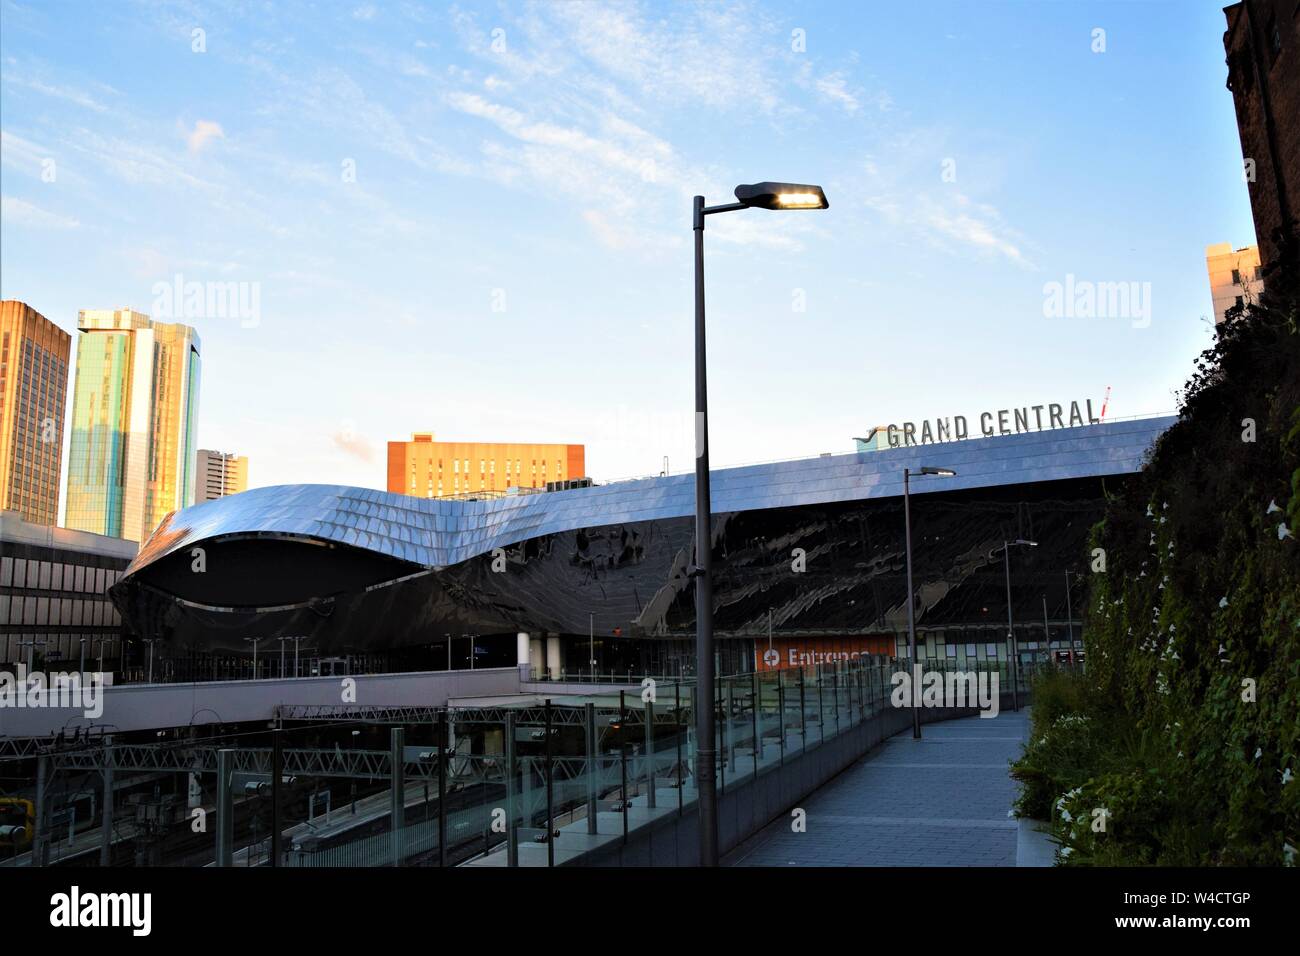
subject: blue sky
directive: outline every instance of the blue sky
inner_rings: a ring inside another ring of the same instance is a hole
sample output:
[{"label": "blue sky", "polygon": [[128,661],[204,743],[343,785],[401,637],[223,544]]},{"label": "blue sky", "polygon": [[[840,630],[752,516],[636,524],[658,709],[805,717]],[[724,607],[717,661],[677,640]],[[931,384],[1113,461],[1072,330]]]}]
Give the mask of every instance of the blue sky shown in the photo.
[{"label": "blue sky", "polygon": [[[825,213],[748,211],[710,218],[707,233],[712,457],[716,465],[852,450],[851,437],[878,423],[1101,396],[1112,385],[1110,416],[1169,411],[1197,353],[1211,342],[1205,245],[1254,242],[1231,97],[1225,86],[1222,2],[782,4],[52,3],[0,0],[0,296],[22,299],[71,332],[79,308],[152,307],[158,282],[245,283],[259,295],[257,321],[194,316],[204,345],[199,444],[249,454],[254,485],[312,480],[384,487],[386,441],[429,428],[445,439],[583,441],[590,474],[604,480],[692,467],[691,195],[727,202],[734,184],[769,179],[823,183],[832,205]],[[1044,316],[1045,284],[1084,281],[1150,283],[1150,320]]]}]

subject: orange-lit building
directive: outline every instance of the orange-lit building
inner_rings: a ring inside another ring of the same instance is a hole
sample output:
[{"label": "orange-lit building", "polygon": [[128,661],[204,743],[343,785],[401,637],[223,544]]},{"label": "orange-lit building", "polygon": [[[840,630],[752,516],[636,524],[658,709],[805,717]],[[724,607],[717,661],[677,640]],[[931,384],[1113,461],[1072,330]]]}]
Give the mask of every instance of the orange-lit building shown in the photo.
[{"label": "orange-lit building", "polygon": [[470,494],[488,497],[510,493],[512,489],[544,489],[549,482],[566,481],[585,477],[585,446],[578,444],[555,444],[448,442],[435,441],[433,432],[413,434],[411,441],[389,441],[387,491],[420,497],[437,498]]},{"label": "orange-lit building", "polygon": [[0,511],[17,511],[25,520],[42,525],[57,525],[57,520],[71,336],[22,301],[8,300],[0,302]]}]

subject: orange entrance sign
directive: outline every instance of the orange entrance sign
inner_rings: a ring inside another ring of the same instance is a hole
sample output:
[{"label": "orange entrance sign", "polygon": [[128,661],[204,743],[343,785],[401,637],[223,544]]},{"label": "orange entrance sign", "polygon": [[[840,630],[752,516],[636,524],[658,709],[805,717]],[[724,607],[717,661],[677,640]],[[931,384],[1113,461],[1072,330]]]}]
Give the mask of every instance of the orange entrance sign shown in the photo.
[{"label": "orange entrance sign", "polygon": [[755,668],[759,672],[805,667],[842,660],[849,660],[868,655],[893,656],[896,652],[895,637],[891,634],[835,637],[782,638],[774,637],[770,645],[766,638],[755,639]]}]

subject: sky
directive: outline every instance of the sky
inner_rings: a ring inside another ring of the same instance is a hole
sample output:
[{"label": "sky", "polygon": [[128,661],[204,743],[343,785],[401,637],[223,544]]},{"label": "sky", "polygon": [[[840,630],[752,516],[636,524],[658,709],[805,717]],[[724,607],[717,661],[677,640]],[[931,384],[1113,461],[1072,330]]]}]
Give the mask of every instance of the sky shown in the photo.
[{"label": "sky", "polygon": [[[1231,95],[1225,87],[1223,2],[708,3],[50,2],[0,1],[0,297],[22,300],[74,334],[78,309],[127,307],[197,327],[203,343],[198,445],[249,455],[251,486],[306,481],[384,488],[387,442],[430,429],[442,440],[583,442],[589,473],[599,481],[693,468],[692,196],[727,203],[736,184],[771,180],[822,184],[831,204],[826,211],[743,210],[707,219],[706,241],[711,459],[716,466],[849,451],[870,426],[1038,404],[1110,397],[1107,418],[1170,411],[1198,353],[1213,340],[1205,246],[1255,242]],[[1133,282],[1129,308],[1108,316],[1052,307],[1051,289]],[[178,279],[206,291],[235,282],[243,310],[165,296]]]}]

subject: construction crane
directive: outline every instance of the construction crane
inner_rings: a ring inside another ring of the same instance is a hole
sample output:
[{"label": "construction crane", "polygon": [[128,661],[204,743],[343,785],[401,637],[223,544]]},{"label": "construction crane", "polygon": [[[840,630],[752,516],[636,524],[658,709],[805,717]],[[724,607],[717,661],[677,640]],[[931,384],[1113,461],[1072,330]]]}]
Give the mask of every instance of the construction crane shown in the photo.
[{"label": "construction crane", "polygon": [[1099,423],[1104,421],[1111,390],[1111,386],[1109,384],[1106,389],[1099,418]]}]

